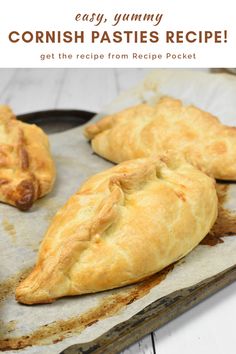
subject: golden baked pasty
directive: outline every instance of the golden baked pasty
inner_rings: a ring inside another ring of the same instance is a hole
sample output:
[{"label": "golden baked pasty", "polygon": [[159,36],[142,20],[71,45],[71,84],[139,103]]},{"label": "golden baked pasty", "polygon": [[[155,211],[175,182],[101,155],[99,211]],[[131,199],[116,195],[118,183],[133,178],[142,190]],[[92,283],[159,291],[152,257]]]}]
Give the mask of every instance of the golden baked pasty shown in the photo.
[{"label": "golden baked pasty", "polygon": [[216,220],[217,212],[217,199],[214,180],[184,161],[170,161],[164,156],[156,159],[147,158],[128,161],[89,178],[82,186],[57,213],[42,242],[39,252],[37,263],[31,274],[16,288],[16,299],[24,304],[44,303],[51,302],[60,297],[101,291],[126,285],[139,281],[178,260],[192,250],[207,234]]},{"label": "golden baked pasty", "polygon": [[22,210],[26,210],[30,208],[35,200],[51,191],[55,178],[55,167],[50,152],[48,139],[46,135],[39,127],[18,121],[11,110],[8,106],[0,105],[0,201],[6,203],[13,205]]},{"label": "golden baked pasty", "polygon": [[168,97],[162,97],[154,107],[147,104],[141,104],[123,111],[119,113],[105,117],[96,123],[89,125],[85,128],[85,134],[88,139],[92,141],[92,147],[95,152],[105,158],[116,163],[135,158],[155,156],[168,150],[176,151],[180,154],[184,155],[187,160],[195,166],[211,176],[218,179],[227,180],[236,180],[236,128],[223,125],[216,117],[193,106],[184,106],[180,100],[175,99]]}]

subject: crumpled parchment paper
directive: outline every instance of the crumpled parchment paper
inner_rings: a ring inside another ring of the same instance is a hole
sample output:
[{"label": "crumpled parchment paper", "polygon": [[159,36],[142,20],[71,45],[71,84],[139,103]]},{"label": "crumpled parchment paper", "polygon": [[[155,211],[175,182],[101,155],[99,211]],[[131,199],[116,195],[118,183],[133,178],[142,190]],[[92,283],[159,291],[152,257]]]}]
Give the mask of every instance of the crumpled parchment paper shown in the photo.
[{"label": "crumpled parchment paper", "polygon": [[[56,354],[71,345],[92,340],[99,336],[117,324],[127,319],[157,299],[182,288],[188,287],[197,283],[222,271],[236,263],[236,237],[224,237],[224,242],[212,247],[205,245],[200,245],[179,263],[167,275],[165,279],[155,286],[150,287],[150,291],[144,292],[139,296],[137,300],[126,306],[126,300],[135,289],[137,285],[96,294],[61,299],[51,304],[32,306],[21,305],[15,302],[13,290],[20,277],[32,267],[35,261],[39,244],[54,214],[79,187],[81,183],[90,176],[113,165],[93,154],[90,146],[83,136],[83,128],[79,127],[65,132],[51,135],[50,140],[53,154],[57,167],[57,181],[53,192],[49,195],[36,202],[31,211],[23,213],[12,207],[0,203],[0,278],[1,283],[0,298],[0,348],[5,349],[9,346],[7,353],[33,353]],[[145,100],[155,100],[163,94],[167,94],[181,99],[186,103],[192,103],[218,116],[225,124],[236,125],[236,77],[223,74],[213,74],[196,71],[185,70],[155,70],[140,85],[119,96],[103,113],[114,112]],[[224,206],[236,212],[236,185],[232,184],[228,191],[229,196]],[[22,349],[15,351],[14,346]]]}]

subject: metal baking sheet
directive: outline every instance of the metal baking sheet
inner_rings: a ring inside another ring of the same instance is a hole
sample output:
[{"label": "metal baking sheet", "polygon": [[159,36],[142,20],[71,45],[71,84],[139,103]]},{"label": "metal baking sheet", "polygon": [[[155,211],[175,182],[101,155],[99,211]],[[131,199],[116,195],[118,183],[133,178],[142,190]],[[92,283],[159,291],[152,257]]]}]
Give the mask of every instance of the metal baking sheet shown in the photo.
[{"label": "metal baking sheet", "polygon": [[[236,237],[219,237],[225,234],[235,235],[236,188],[234,184],[219,186],[220,190],[223,194],[222,202],[230,212],[221,213],[215,233],[180,262],[141,283],[123,288],[96,294],[61,299],[50,305],[26,306],[17,304],[14,299],[14,289],[20,278],[25,276],[34,263],[40,241],[55,212],[79,186],[87,177],[113,165],[94,154],[82,134],[82,129],[78,127],[65,132],[50,134],[53,156],[57,164],[58,178],[53,192],[36,203],[30,212],[23,213],[7,205],[0,204],[1,265],[0,310],[1,322],[0,349],[10,353],[48,353],[52,354],[72,350],[77,353],[88,353],[97,350],[104,353],[104,348],[109,348],[111,353],[115,353],[185,310],[193,304],[231,282],[235,279]],[[202,75],[189,72],[158,71],[139,86],[118,98],[104,113],[111,112],[147,99],[156,99],[158,95],[169,93],[186,101],[191,102],[218,115],[226,123],[232,123],[236,107],[235,98],[236,82],[229,77]],[[147,320],[139,327],[132,324],[139,315],[145,314]],[[153,312],[147,310],[156,306],[157,316],[153,316]],[[227,88],[227,107],[224,96],[225,88]],[[80,345],[90,341],[85,347]],[[66,349],[72,345],[77,347]]]}]

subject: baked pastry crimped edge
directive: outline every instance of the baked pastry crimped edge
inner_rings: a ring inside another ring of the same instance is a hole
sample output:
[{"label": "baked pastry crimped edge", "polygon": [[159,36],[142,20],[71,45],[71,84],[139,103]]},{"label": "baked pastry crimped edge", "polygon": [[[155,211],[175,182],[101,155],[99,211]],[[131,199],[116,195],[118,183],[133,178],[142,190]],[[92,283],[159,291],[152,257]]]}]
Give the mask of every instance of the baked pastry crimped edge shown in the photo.
[{"label": "baked pastry crimped edge", "polygon": [[88,179],[81,187],[56,214],[41,244],[36,265],[31,274],[19,284],[16,290],[16,300],[25,304],[46,303],[51,302],[60,297],[76,295],[101,291],[122,286],[136,282],[155,273],[184,256],[194,248],[207,234],[216,220],[217,212],[217,199],[214,180],[184,161],[169,159],[165,156],[157,158],[140,159],[128,161],[98,174]]},{"label": "baked pastry crimped edge", "polygon": [[53,160],[50,151],[49,142],[47,136],[40,128],[35,125],[27,124],[17,120],[11,109],[8,106],[0,105],[0,201],[6,203],[16,206],[19,210],[28,210],[32,205],[35,200],[50,192],[54,183],[56,174]]},{"label": "baked pastry crimped edge", "polygon": [[124,110],[115,114],[106,116],[97,122],[86,126],[84,133],[88,140],[91,140],[93,150],[99,155],[113,162],[118,163],[131,159],[143,157],[149,157],[164,153],[169,150],[185,157],[189,162],[209,175],[217,179],[228,180],[236,180],[236,127],[231,127],[221,124],[218,118],[192,105],[186,106],[179,100],[169,97],[162,97],[155,105],[141,104]]}]

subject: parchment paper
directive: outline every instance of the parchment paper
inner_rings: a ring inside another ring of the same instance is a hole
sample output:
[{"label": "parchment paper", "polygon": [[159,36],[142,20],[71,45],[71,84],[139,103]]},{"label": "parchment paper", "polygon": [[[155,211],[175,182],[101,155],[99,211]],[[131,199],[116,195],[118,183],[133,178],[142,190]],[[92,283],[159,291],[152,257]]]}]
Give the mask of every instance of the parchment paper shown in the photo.
[{"label": "parchment paper", "polygon": [[[115,296],[131,290],[134,286],[119,290],[114,290],[97,294],[61,299],[52,304],[33,306],[24,306],[17,303],[11,290],[17,282],[17,275],[34,264],[39,244],[55,212],[63,205],[70,195],[76,191],[81,183],[88,177],[113,165],[94,154],[82,133],[83,127],[50,136],[52,151],[57,167],[57,181],[53,192],[36,203],[31,211],[23,213],[10,206],[0,204],[0,274],[1,284],[5,285],[5,294],[1,293],[3,300],[0,304],[0,315],[1,323],[0,342],[7,338],[13,338],[25,335],[32,335],[37,329],[56,321],[72,319],[82,315],[95,308],[111,295]],[[51,354],[58,353],[69,346],[78,343],[86,342],[96,338],[117,324],[129,318],[152,302],[172,292],[195,284],[222,271],[236,263],[236,237],[225,237],[224,242],[213,247],[200,245],[183,260],[179,262],[160,284],[151,289],[149,293],[111,315],[107,317],[87,326],[81,333],[70,333],[62,325],[63,340],[57,332],[53,338],[35,342],[40,344],[29,346],[17,351],[9,349],[8,353],[38,353]],[[157,70],[149,75],[139,86],[123,94],[104,110],[104,113],[114,112],[144,100],[155,100],[162,94],[168,94],[181,99],[187,103],[192,103],[219,116],[223,123],[236,126],[236,79],[233,75],[213,74],[195,71],[171,70]],[[236,186],[232,185],[229,191],[230,196],[226,203],[226,207],[236,212]]]}]

